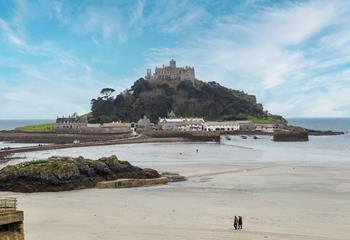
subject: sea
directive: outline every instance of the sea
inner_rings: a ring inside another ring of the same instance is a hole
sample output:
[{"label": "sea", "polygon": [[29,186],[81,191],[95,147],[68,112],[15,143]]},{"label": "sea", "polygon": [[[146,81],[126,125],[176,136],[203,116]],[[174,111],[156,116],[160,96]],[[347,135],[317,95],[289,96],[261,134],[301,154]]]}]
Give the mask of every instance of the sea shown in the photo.
[{"label": "sea", "polygon": [[[307,128],[318,130],[325,130],[342,131],[346,134],[337,136],[310,136],[309,142],[273,142],[271,136],[260,136],[257,140],[250,136],[245,139],[238,136],[223,136],[220,144],[208,143],[153,143],[131,144],[108,146],[98,146],[79,148],[52,150],[36,152],[23,153],[19,153],[14,156],[20,159],[9,162],[9,164],[20,163],[18,162],[40,159],[44,159],[51,156],[73,156],[71,157],[83,156],[88,158],[95,159],[106,156],[116,155],[121,159],[129,161],[133,164],[143,167],[149,167],[161,165],[191,164],[202,163],[208,164],[215,163],[227,163],[253,161],[284,161],[329,162],[339,161],[342,162],[350,162],[350,118],[294,118],[288,120],[290,124]],[[0,149],[2,144],[10,147],[12,143],[0,143]],[[12,126],[16,126],[16,123],[11,123]],[[7,127],[11,125],[7,123]]]},{"label": "sea", "polygon": [[330,130],[335,131],[350,132],[350,118],[288,118],[287,120],[290,125],[299,126],[309,129],[318,130]]}]

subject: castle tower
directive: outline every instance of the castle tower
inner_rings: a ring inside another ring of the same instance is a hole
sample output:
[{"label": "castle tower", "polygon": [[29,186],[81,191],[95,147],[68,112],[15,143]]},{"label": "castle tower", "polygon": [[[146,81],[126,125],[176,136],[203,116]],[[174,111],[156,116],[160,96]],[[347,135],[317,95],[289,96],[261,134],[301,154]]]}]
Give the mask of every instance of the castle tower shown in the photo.
[{"label": "castle tower", "polygon": [[152,74],[151,69],[147,69],[147,72],[145,78],[147,80],[151,80]]},{"label": "castle tower", "polygon": [[147,72],[145,78],[147,80],[156,80],[165,79],[180,80],[182,81],[187,80],[194,81],[195,79],[195,74],[194,69],[195,68],[186,66],[187,67],[177,67],[176,65],[176,61],[172,58],[169,63],[169,66],[157,67],[156,66],[154,74],[152,74],[151,69],[147,69]]},{"label": "castle tower", "polygon": [[174,68],[172,69],[176,68],[176,62],[173,58],[170,62],[170,68]]}]

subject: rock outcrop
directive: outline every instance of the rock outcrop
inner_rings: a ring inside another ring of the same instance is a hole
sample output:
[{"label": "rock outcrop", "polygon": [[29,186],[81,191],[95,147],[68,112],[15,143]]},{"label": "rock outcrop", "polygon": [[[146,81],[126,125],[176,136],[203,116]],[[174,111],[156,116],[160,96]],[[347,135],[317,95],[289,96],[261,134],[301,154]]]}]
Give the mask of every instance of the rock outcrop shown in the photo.
[{"label": "rock outcrop", "polygon": [[165,172],[164,172],[160,175],[163,177],[167,178],[169,182],[179,182],[188,180],[185,178],[187,177],[182,176],[177,173]]},{"label": "rock outcrop", "polygon": [[308,133],[305,129],[301,128],[293,128],[289,130],[279,130],[274,132],[273,135],[273,140],[276,141],[307,141],[309,140]]},{"label": "rock outcrop", "polygon": [[127,188],[138,187],[155,185],[166,184],[169,182],[168,178],[164,177],[159,177],[161,178],[143,179],[120,179],[111,181],[107,181],[99,182],[96,184],[96,188],[100,189],[111,188]]},{"label": "rock outcrop", "polygon": [[63,191],[77,189],[88,188],[92,188],[96,186],[97,182],[115,180],[123,178],[134,179],[146,179],[159,178],[160,174],[156,170],[150,169],[143,169],[132,165],[126,161],[120,161],[115,155],[96,160],[86,159],[82,157],[75,158],[67,157],[51,157],[46,160],[42,160],[27,162],[15,165],[10,165],[0,170],[0,191],[29,192]]},{"label": "rock outcrop", "polygon": [[306,131],[307,131],[309,135],[314,136],[328,136],[341,135],[345,134],[344,132],[340,131],[336,131],[326,130],[328,131],[318,130],[306,129]]}]

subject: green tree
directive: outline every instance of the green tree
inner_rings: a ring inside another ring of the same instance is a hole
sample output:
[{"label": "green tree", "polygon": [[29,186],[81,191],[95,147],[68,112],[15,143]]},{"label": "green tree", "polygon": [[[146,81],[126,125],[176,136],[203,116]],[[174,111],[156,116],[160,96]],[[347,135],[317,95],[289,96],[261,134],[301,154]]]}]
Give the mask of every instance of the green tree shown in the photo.
[{"label": "green tree", "polygon": [[103,88],[100,92],[101,96],[102,94],[104,99],[108,99],[113,92],[115,92],[115,90],[111,88]]}]

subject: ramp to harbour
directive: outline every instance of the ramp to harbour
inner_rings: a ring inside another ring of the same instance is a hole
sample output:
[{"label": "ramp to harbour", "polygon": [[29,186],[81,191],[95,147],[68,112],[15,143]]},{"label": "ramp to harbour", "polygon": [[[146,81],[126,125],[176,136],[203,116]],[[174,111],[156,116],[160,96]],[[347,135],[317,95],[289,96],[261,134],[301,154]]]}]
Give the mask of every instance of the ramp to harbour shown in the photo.
[{"label": "ramp to harbour", "polygon": [[17,208],[17,200],[14,198],[0,198],[0,240],[24,240],[24,236],[23,225],[24,216],[23,211],[18,211]]}]

